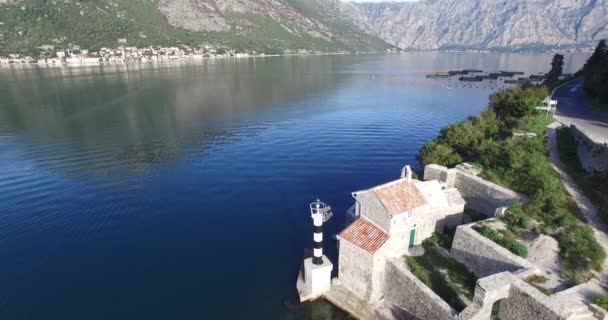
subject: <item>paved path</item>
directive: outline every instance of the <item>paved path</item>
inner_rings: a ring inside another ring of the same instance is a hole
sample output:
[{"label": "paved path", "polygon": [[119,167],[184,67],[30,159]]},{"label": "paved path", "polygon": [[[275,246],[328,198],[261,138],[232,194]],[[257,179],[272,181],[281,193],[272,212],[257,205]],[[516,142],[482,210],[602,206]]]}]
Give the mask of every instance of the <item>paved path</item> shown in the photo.
[{"label": "paved path", "polygon": [[[566,168],[560,159],[557,146],[556,133],[556,129],[562,125],[556,121],[547,127],[546,134],[548,141],[549,155],[554,168],[561,178],[567,190],[580,209],[588,224],[592,228],[596,238],[608,253],[608,228],[603,224],[598,215],[597,209],[585,195],[576,183],[567,173]],[[588,303],[595,296],[599,294],[608,293],[606,289],[608,276],[608,266],[605,262],[603,271],[599,274],[597,278],[585,283],[561,292],[556,295],[561,300],[563,299],[564,303],[579,301]]]},{"label": "paved path", "polygon": [[553,99],[557,100],[558,102],[555,118],[562,123],[568,126],[573,124],[593,141],[599,144],[608,143],[608,112],[603,112],[588,105],[583,99],[582,80],[578,79],[557,88],[553,94]]}]

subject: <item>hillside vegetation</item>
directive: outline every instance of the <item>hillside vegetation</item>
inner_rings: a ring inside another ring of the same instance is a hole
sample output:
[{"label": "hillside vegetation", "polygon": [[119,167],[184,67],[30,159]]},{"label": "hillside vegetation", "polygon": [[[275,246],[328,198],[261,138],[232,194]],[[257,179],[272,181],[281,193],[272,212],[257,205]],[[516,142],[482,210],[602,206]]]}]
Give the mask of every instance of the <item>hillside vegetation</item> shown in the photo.
[{"label": "hillside vegetation", "polygon": [[64,48],[75,45],[88,49],[118,46],[118,39],[126,39],[129,45],[138,46],[158,45],[163,46],[208,44],[264,53],[280,53],[286,51],[309,50],[323,52],[350,51],[378,51],[391,47],[372,33],[362,18],[347,14],[351,7],[333,0],[229,0],[225,1],[203,0],[196,2],[188,0],[18,0],[0,2],[0,53],[37,53],[42,46]]},{"label": "hillside vegetation", "polygon": [[[544,127],[553,120],[537,113],[534,107],[541,104],[542,99],[548,95],[547,87],[525,86],[498,91],[490,97],[489,107],[478,116],[448,126],[442,130],[438,138],[424,145],[421,149],[419,159],[424,165],[434,163],[451,167],[463,161],[473,162],[483,168],[483,177],[529,196],[531,201],[521,208],[515,206],[505,217],[506,222],[515,234],[528,229],[555,237],[559,241],[560,253],[565,272],[561,275],[572,284],[584,282],[591,277],[593,270],[600,270],[607,255],[595,238],[592,231],[581,218],[577,208],[551,164],[547,156],[543,135]],[[517,137],[512,135],[513,131],[524,132],[533,132],[537,134],[536,138]]]}]

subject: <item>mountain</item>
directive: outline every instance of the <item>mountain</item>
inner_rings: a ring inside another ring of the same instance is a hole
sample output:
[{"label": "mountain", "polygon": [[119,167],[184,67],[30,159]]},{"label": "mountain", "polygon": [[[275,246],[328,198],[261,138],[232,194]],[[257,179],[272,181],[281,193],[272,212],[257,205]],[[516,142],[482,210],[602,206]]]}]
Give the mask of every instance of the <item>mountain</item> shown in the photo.
[{"label": "mountain", "polygon": [[608,38],[608,0],[425,0],[416,2],[346,3],[339,0],[0,0],[0,53],[24,52],[35,53],[42,48],[64,48],[75,45],[85,48],[116,47],[121,39],[126,39],[128,44],[138,46],[159,45],[164,46],[208,44],[236,49],[270,53],[295,52],[302,50],[325,52],[348,51],[381,51],[394,46],[404,49],[424,50],[447,49],[491,49],[498,50],[547,49],[559,47],[593,46],[599,39]]},{"label": "mountain", "polygon": [[360,3],[356,5],[362,15],[366,17],[378,35],[387,42],[403,49],[427,50],[442,49],[546,49],[558,47],[590,46],[596,44],[599,39],[608,38],[608,1],[604,0],[425,0],[427,1],[398,3],[393,2],[379,3]]},{"label": "mountain", "polygon": [[121,39],[126,39],[129,45],[158,45],[169,46],[183,44],[210,44],[245,50],[254,50],[267,53],[280,53],[286,51],[311,50],[324,52],[347,51],[378,51],[392,47],[377,36],[368,22],[353,5],[336,0],[0,0],[0,52],[35,52],[41,47],[64,47],[75,45],[85,48],[116,47]]}]

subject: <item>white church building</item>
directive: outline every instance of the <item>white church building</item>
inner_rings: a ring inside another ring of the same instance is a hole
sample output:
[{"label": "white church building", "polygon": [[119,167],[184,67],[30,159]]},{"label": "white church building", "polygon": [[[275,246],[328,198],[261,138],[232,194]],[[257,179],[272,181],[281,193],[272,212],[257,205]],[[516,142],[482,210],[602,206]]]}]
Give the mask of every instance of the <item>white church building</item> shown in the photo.
[{"label": "white church building", "polygon": [[341,285],[362,298],[373,303],[381,298],[384,282],[384,270],[387,258],[400,257],[408,253],[411,248],[420,244],[435,232],[443,232],[445,228],[455,227],[462,224],[465,202],[458,190],[437,180],[421,181],[412,178],[411,170],[408,165],[403,171],[400,179],[365,190],[355,192],[352,194],[356,201],[353,212],[355,220],[338,235],[339,245],[339,278]]}]

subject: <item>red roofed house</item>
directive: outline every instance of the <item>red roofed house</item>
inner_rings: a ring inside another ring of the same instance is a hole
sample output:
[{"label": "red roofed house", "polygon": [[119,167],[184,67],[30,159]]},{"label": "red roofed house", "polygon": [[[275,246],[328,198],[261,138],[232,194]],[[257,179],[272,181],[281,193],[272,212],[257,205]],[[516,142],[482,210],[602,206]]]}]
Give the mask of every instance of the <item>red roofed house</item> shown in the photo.
[{"label": "red roofed house", "polygon": [[465,202],[458,191],[454,188],[446,189],[445,185],[436,180],[420,181],[411,178],[411,171],[407,165],[401,179],[352,194],[355,199],[354,214],[356,220],[338,235],[339,243],[339,278],[342,285],[360,297],[373,302],[381,299],[384,282],[384,266],[387,257],[396,257],[408,254],[409,248],[419,244],[435,232],[443,232],[445,228],[454,227],[462,223],[462,218]]}]

